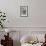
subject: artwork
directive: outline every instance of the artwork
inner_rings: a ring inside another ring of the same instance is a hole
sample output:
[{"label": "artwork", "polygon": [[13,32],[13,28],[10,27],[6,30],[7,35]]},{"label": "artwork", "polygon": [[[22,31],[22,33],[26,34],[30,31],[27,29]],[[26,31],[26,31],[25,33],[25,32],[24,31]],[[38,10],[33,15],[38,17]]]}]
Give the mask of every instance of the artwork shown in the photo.
[{"label": "artwork", "polygon": [[23,17],[27,17],[28,15],[28,6],[20,6],[20,16]]},{"label": "artwork", "polygon": [[0,27],[3,28],[4,28],[4,26],[6,19],[6,15],[5,14],[7,13],[0,11]]}]

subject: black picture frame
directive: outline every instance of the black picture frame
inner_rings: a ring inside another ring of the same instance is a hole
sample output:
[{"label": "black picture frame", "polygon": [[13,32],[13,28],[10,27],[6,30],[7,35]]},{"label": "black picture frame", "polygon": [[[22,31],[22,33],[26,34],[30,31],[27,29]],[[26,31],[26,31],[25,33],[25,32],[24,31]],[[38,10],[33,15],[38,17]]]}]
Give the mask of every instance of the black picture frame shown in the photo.
[{"label": "black picture frame", "polygon": [[23,17],[28,17],[28,6],[20,6],[20,16]]}]

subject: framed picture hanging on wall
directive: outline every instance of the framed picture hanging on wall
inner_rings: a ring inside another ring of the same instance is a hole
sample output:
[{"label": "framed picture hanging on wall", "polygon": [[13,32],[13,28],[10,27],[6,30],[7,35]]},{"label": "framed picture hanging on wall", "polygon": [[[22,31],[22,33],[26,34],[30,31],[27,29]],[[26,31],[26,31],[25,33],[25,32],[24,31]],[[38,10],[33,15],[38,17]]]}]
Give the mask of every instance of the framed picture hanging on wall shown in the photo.
[{"label": "framed picture hanging on wall", "polygon": [[28,15],[28,6],[20,6],[20,16],[23,17],[27,17]]}]

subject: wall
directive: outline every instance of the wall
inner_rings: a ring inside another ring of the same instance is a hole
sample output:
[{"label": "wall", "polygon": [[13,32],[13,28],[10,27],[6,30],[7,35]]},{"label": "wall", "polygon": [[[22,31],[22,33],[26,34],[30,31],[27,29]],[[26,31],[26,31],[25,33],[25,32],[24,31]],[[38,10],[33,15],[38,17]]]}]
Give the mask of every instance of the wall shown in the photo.
[{"label": "wall", "polygon": [[[6,25],[6,27],[46,27],[46,7],[45,3],[46,5],[46,0],[0,0],[0,8],[1,10],[6,12],[7,17],[8,21]],[[25,5],[26,7],[28,4],[28,17],[20,17],[20,6],[24,5],[23,6]]]}]

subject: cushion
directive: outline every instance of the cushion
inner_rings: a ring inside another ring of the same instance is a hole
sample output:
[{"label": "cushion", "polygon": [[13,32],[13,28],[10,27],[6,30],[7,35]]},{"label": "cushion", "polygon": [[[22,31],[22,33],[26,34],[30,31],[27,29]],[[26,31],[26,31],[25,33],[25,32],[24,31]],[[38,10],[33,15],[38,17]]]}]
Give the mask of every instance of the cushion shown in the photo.
[{"label": "cushion", "polygon": [[21,43],[26,43],[30,42],[31,43],[35,41],[37,41],[37,37],[36,39],[35,36],[32,36],[24,35],[20,40]]}]

